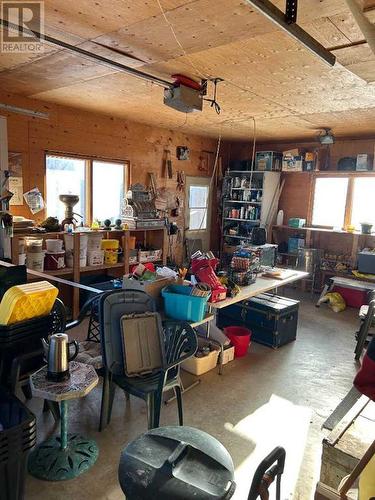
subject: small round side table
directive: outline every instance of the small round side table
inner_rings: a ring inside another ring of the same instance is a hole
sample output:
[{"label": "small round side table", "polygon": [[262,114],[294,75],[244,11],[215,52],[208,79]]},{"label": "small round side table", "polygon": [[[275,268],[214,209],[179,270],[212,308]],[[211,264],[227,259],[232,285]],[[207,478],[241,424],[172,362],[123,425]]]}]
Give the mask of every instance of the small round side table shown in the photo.
[{"label": "small round side table", "polygon": [[98,377],[93,367],[76,361],[69,362],[70,378],[62,382],[54,382],[47,379],[47,367],[44,367],[33,374],[30,378],[33,395],[53,401],[60,402],[61,410],[61,429],[60,436],[54,436],[38,445],[29,455],[28,466],[29,473],[37,478],[51,481],[66,480],[74,478],[86,471],[94,464],[98,456],[99,452],[96,442],[75,434],[68,434],[68,417],[67,412],[68,400],[86,396],[98,383]]}]

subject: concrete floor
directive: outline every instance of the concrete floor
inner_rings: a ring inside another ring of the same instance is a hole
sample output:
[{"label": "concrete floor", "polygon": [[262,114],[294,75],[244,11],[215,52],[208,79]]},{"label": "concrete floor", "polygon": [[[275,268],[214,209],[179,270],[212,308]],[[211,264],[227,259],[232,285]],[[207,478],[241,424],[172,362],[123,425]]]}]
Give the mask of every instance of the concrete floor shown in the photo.
[{"label": "concrete floor", "polygon": [[[320,426],[351,387],[356,369],[353,358],[354,339],[353,334],[357,325],[357,310],[352,309],[336,314],[326,306],[316,309],[306,293],[301,304],[297,341],[275,351],[255,343],[251,345],[248,355],[225,366],[222,377],[214,370],[202,377],[202,383],[184,395],[184,410],[185,424],[199,428],[218,438],[232,455],[236,470],[237,490],[234,499],[245,500],[257,464],[277,445],[285,446],[287,453],[286,468],[282,481],[282,499],[309,500],[312,496],[319,473],[321,442],[324,433]],[[132,397],[128,403],[120,391],[116,395],[111,424],[101,433],[97,433],[101,388],[97,387],[85,398],[70,402],[70,429],[96,439],[100,449],[99,459],[91,470],[75,480],[57,483],[44,482],[28,476],[26,487],[26,500],[50,500],[85,499],[118,500],[124,498],[117,482],[117,469],[121,450],[131,440],[146,430],[146,408],[142,401]],[[58,431],[50,414],[42,414],[42,402],[35,397],[29,405],[38,416],[38,440]],[[176,407],[173,403],[163,408],[161,425],[178,423]],[[297,297],[297,291],[287,289],[286,296]]]}]

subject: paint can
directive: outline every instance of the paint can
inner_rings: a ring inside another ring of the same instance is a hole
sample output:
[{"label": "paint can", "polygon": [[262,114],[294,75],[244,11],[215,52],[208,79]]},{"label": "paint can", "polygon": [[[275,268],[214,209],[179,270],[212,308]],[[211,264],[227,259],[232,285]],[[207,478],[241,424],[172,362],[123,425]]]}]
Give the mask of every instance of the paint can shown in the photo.
[{"label": "paint can", "polygon": [[57,252],[46,252],[45,257],[45,263],[44,261],[45,270],[57,270],[65,268],[65,251],[61,250],[63,251]]}]

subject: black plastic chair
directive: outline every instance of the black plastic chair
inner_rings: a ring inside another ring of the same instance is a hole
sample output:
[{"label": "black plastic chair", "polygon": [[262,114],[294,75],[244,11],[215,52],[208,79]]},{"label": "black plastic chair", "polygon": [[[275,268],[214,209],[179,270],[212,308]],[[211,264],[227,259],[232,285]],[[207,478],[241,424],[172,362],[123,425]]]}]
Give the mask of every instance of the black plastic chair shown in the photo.
[{"label": "black plastic chair", "polygon": [[248,500],[256,500],[259,496],[261,499],[265,498],[269,498],[269,488],[276,477],[276,500],[280,500],[281,496],[281,477],[284,471],[286,453],[284,448],[280,447],[276,447],[258,466],[254,475],[248,497]]},{"label": "black plastic chair", "polygon": [[[103,351],[103,358],[108,374],[103,383],[108,385],[109,398],[106,424],[110,423],[113,402],[116,386],[118,386],[129,394],[133,395],[142,399],[146,402],[148,410],[148,429],[159,426],[163,392],[175,389],[178,406],[179,424],[183,425],[182,391],[180,377],[180,363],[195,354],[198,346],[197,339],[194,329],[186,322],[167,321],[163,323],[163,330],[164,352],[162,352],[162,368],[149,375],[134,377],[127,377],[124,372],[124,363],[123,352],[120,347],[122,337],[120,319],[124,314],[129,314],[129,301],[140,298],[144,292],[132,290],[121,290],[103,294],[100,298],[99,312],[100,316],[100,327]],[[103,388],[105,394],[107,389]]]},{"label": "black plastic chair", "polygon": [[[124,290],[111,290],[109,291],[100,293],[88,299],[81,309],[78,318],[66,325],[66,332],[80,325],[86,319],[88,319],[88,326],[86,340],[80,343],[80,351],[76,359],[77,361],[89,364],[95,368],[97,375],[103,378],[99,431],[102,431],[106,427],[108,419],[108,412],[110,401],[110,386],[109,373],[103,362],[102,349],[100,331],[99,308],[99,303],[102,295],[109,295],[119,292],[123,294],[124,301],[123,314],[151,312],[155,311],[155,300],[142,291],[135,292],[128,289],[124,294]],[[129,394],[124,390],[126,399],[129,399]],[[116,350],[121,350],[121,345],[116,345]]]}]

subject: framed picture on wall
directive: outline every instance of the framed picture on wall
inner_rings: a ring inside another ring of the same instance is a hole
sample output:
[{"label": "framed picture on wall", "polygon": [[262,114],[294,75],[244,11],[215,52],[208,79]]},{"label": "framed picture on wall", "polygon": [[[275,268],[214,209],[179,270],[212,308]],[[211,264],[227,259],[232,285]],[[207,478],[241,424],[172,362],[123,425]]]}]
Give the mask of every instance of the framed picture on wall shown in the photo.
[{"label": "framed picture on wall", "polygon": [[14,194],[10,201],[10,206],[16,206],[23,205],[23,188],[22,165],[22,153],[10,152],[8,154],[8,168],[10,173],[9,182],[9,190]]}]

